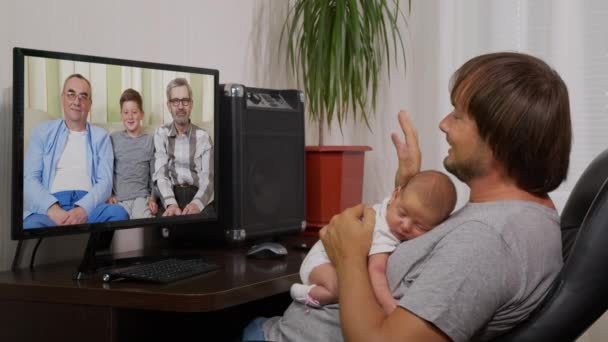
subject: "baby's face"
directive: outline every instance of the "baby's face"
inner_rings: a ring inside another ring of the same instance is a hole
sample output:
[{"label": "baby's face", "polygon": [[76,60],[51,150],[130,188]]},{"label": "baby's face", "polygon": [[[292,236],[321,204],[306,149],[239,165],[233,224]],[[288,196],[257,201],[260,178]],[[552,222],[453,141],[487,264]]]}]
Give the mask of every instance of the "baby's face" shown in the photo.
[{"label": "baby's face", "polygon": [[143,118],[144,114],[138,106],[137,102],[133,101],[127,101],[122,104],[121,111],[121,118],[124,126],[128,132],[133,133],[139,133],[140,127],[140,123]]},{"label": "baby's face", "polygon": [[437,223],[437,219],[431,209],[422,205],[413,191],[406,190],[403,194],[397,191],[393,192],[393,195],[387,210],[386,220],[389,227],[394,236],[401,241],[413,239],[431,230]]}]

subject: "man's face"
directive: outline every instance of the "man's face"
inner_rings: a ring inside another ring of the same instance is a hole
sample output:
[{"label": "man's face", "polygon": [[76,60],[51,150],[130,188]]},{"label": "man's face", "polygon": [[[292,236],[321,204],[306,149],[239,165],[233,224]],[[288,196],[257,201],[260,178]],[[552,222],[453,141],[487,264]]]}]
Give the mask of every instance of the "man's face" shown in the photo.
[{"label": "man's face", "polygon": [[466,182],[474,178],[485,175],[491,163],[493,156],[492,151],[485,141],[480,137],[478,128],[473,118],[457,104],[452,112],[447,115],[440,123],[439,128],[446,134],[446,138],[450,148],[447,155],[444,160],[444,165],[447,171],[453,174],[462,181]]},{"label": "man's face", "polygon": [[62,102],[64,110],[64,116],[65,120],[79,124],[86,124],[87,116],[92,104],[90,87],[87,82],[78,78],[74,77],[66,81],[62,94]]},{"label": "man's face", "polygon": [[179,125],[186,125],[189,121],[192,109],[192,100],[189,96],[188,89],[186,86],[179,86],[171,89],[170,94],[171,95],[167,102],[168,108],[172,115],[174,122]]}]

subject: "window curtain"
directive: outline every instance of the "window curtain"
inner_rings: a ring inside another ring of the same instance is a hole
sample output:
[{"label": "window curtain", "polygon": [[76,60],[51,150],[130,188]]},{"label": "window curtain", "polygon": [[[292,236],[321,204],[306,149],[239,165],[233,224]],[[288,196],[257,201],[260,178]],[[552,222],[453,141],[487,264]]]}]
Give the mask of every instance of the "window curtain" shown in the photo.
[{"label": "window curtain", "polygon": [[25,64],[25,101],[26,119],[37,120],[26,115],[40,115],[40,112],[46,112],[49,118],[63,118],[60,95],[64,81],[68,76],[74,73],[80,73],[90,81],[92,89],[92,97],[93,101],[89,119],[92,124],[121,123],[119,99],[123,91],[128,88],[132,88],[141,93],[143,100],[143,109],[145,113],[143,125],[156,127],[172,120],[171,115],[166,105],[166,86],[173,78],[180,77],[187,78],[193,90],[193,99],[192,120],[195,124],[204,125],[204,123],[213,121],[213,77],[204,75],[92,63],[80,62],[34,57],[28,57]]}]

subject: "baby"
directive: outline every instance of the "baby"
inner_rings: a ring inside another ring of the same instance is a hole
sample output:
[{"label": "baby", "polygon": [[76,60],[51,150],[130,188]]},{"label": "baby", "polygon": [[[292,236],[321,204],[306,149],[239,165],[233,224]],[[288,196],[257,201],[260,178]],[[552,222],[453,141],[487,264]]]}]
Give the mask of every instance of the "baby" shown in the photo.
[{"label": "baby", "polygon": [[151,190],[151,181],[154,159],[154,151],[153,136],[143,133],[141,125],[144,115],[142,108],[142,97],[135,89],[126,89],[120,97],[121,119],[125,130],[115,132],[110,135],[114,153],[114,168],[113,195],[108,199],[109,203],[121,205],[128,213],[131,219],[146,218],[153,217],[157,212],[158,206]]},{"label": "baby", "polygon": [[[394,190],[391,196],[379,204],[372,206],[376,213],[374,232],[368,260],[368,266],[371,282],[377,299],[387,314],[391,312],[397,305],[388,287],[386,276],[386,265],[389,255],[401,241],[410,240],[428,232],[447,218],[454,208],[456,201],[456,193],[455,186],[447,175],[437,171],[422,171],[411,178],[407,184]],[[325,251],[322,242],[318,241],[312,248],[301,265],[300,274],[303,284],[293,284],[290,293],[293,299],[312,307],[317,307],[338,302],[338,288],[336,272]]]}]

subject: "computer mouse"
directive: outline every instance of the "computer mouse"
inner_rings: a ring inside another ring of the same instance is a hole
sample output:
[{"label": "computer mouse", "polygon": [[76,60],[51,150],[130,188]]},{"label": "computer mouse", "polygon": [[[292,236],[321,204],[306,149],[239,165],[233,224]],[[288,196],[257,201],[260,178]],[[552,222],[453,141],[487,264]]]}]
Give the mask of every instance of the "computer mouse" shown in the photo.
[{"label": "computer mouse", "polygon": [[264,259],[281,258],[285,257],[288,253],[287,249],[279,243],[275,242],[266,242],[262,243],[256,244],[250,247],[247,253],[248,257]]}]

